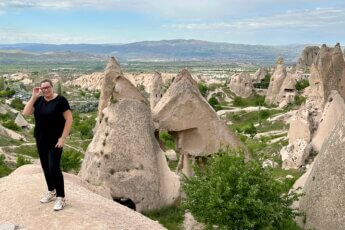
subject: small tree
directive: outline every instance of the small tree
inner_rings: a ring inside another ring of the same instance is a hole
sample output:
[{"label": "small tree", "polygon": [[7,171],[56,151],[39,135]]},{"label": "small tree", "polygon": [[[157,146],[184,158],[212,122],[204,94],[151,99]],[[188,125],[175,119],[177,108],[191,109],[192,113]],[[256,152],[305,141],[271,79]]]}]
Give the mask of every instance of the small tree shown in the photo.
[{"label": "small tree", "polygon": [[189,179],[185,177],[183,188],[187,196],[184,202],[185,207],[189,210],[198,221],[205,223],[208,227],[217,226],[217,229],[284,229],[299,213],[295,210],[291,208],[291,204],[300,197],[294,192],[286,194],[288,184],[277,180],[273,178],[272,169],[263,168],[261,163],[253,160],[246,162],[242,154],[229,151],[220,151],[217,156],[213,157],[206,168],[195,167],[195,176]]},{"label": "small tree", "polygon": [[212,96],[209,100],[208,103],[209,101],[209,103],[216,111],[219,110],[219,102],[216,97]]},{"label": "small tree", "polygon": [[199,85],[199,90],[203,97],[206,97],[209,89],[208,89],[207,85],[203,83],[199,83],[198,87]]},{"label": "small tree", "polygon": [[12,100],[11,103],[11,107],[16,108],[14,109],[20,110],[24,109],[24,105],[21,99],[17,98],[16,98]]}]

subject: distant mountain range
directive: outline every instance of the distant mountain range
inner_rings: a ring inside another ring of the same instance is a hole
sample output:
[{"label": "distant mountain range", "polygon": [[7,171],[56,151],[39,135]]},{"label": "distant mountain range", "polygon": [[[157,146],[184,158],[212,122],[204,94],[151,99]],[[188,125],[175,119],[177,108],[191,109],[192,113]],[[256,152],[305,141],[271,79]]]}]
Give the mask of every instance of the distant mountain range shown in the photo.
[{"label": "distant mountain range", "polygon": [[125,44],[63,44],[59,45],[53,44],[33,44],[29,43],[15,44],[0,44],[0,63],[10,62],[23,60],[30,61],[46,62],[53,61],[84,61],[103,60],[110,56],[114,56],[123,61],[224,61],[244,63],[263,64],[273,64],[278,56],[283,56],[287,64],[296,62],[301,52],[306,45],[292,45],[276,46],[254,45],[235,44],[212,42],[196,40],[187,40],[179,39],[177,40],[147,41]]}]

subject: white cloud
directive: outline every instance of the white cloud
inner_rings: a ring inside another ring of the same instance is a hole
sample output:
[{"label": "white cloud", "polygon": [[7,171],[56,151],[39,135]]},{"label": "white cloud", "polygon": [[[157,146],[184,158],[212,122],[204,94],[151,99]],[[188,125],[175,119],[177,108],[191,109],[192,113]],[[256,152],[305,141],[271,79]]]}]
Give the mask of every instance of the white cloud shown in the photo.
[{"label": "white cloud", "polygon": [[186,23],[166,25],[162,25],[163,28],[183,29],[190,30],[220,30],[229,29],[246,30],[269,29],[305,29],[319,27],[317,28],[337,25],[341,25],[345,24],[345,9],[321,8],[311,10],[289,11],[284,14],[261,17],[248,18],[229,22],[205,23]]}]

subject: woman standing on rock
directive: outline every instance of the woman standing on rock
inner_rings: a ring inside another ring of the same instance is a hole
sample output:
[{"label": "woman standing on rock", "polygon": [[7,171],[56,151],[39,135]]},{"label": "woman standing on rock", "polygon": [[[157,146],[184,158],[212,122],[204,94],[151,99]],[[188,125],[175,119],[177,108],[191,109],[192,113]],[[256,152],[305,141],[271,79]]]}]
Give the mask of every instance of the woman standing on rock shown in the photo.
[{"label": "woman standing on rock", "polygon": [[[69,134],[73,122],[72,113],[69,104],[66,98],[53,92],[53,83],[47,79],[40,82],[40,87],[35,87],[32,92],[32,96],[26,105],[23,111],[24,116],[34,114],[35,120],[35,127],[34,134],[39,155],[42,167],[48,188],[48,193],[39,201],[42,203],[47,203],[51,201],[56,197],[56,202],[54,206],[55,211],[61,210],[65,207],[64,179],[60,167],[60,162],[65,139]],[[43,96],[40,96],[41,92]]]}]

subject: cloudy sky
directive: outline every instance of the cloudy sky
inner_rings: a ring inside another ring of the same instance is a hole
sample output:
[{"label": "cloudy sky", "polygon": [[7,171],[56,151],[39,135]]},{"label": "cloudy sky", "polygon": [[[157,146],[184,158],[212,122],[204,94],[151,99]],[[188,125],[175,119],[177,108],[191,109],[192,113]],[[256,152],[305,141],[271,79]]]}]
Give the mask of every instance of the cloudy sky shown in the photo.
[{"label": "cloudy sky", "polygon": [[58,44],[67,43],[125,43],[148,40],[177,39],[195,39],[211,41],[247,44],[269,44],[273,45],[290,44],[317,44],[326,43],[332,45],[338,42],[345,44],[345,0],[339,0],[185,0],[0,0],[0,44],[17,43],[54,43]]}]

